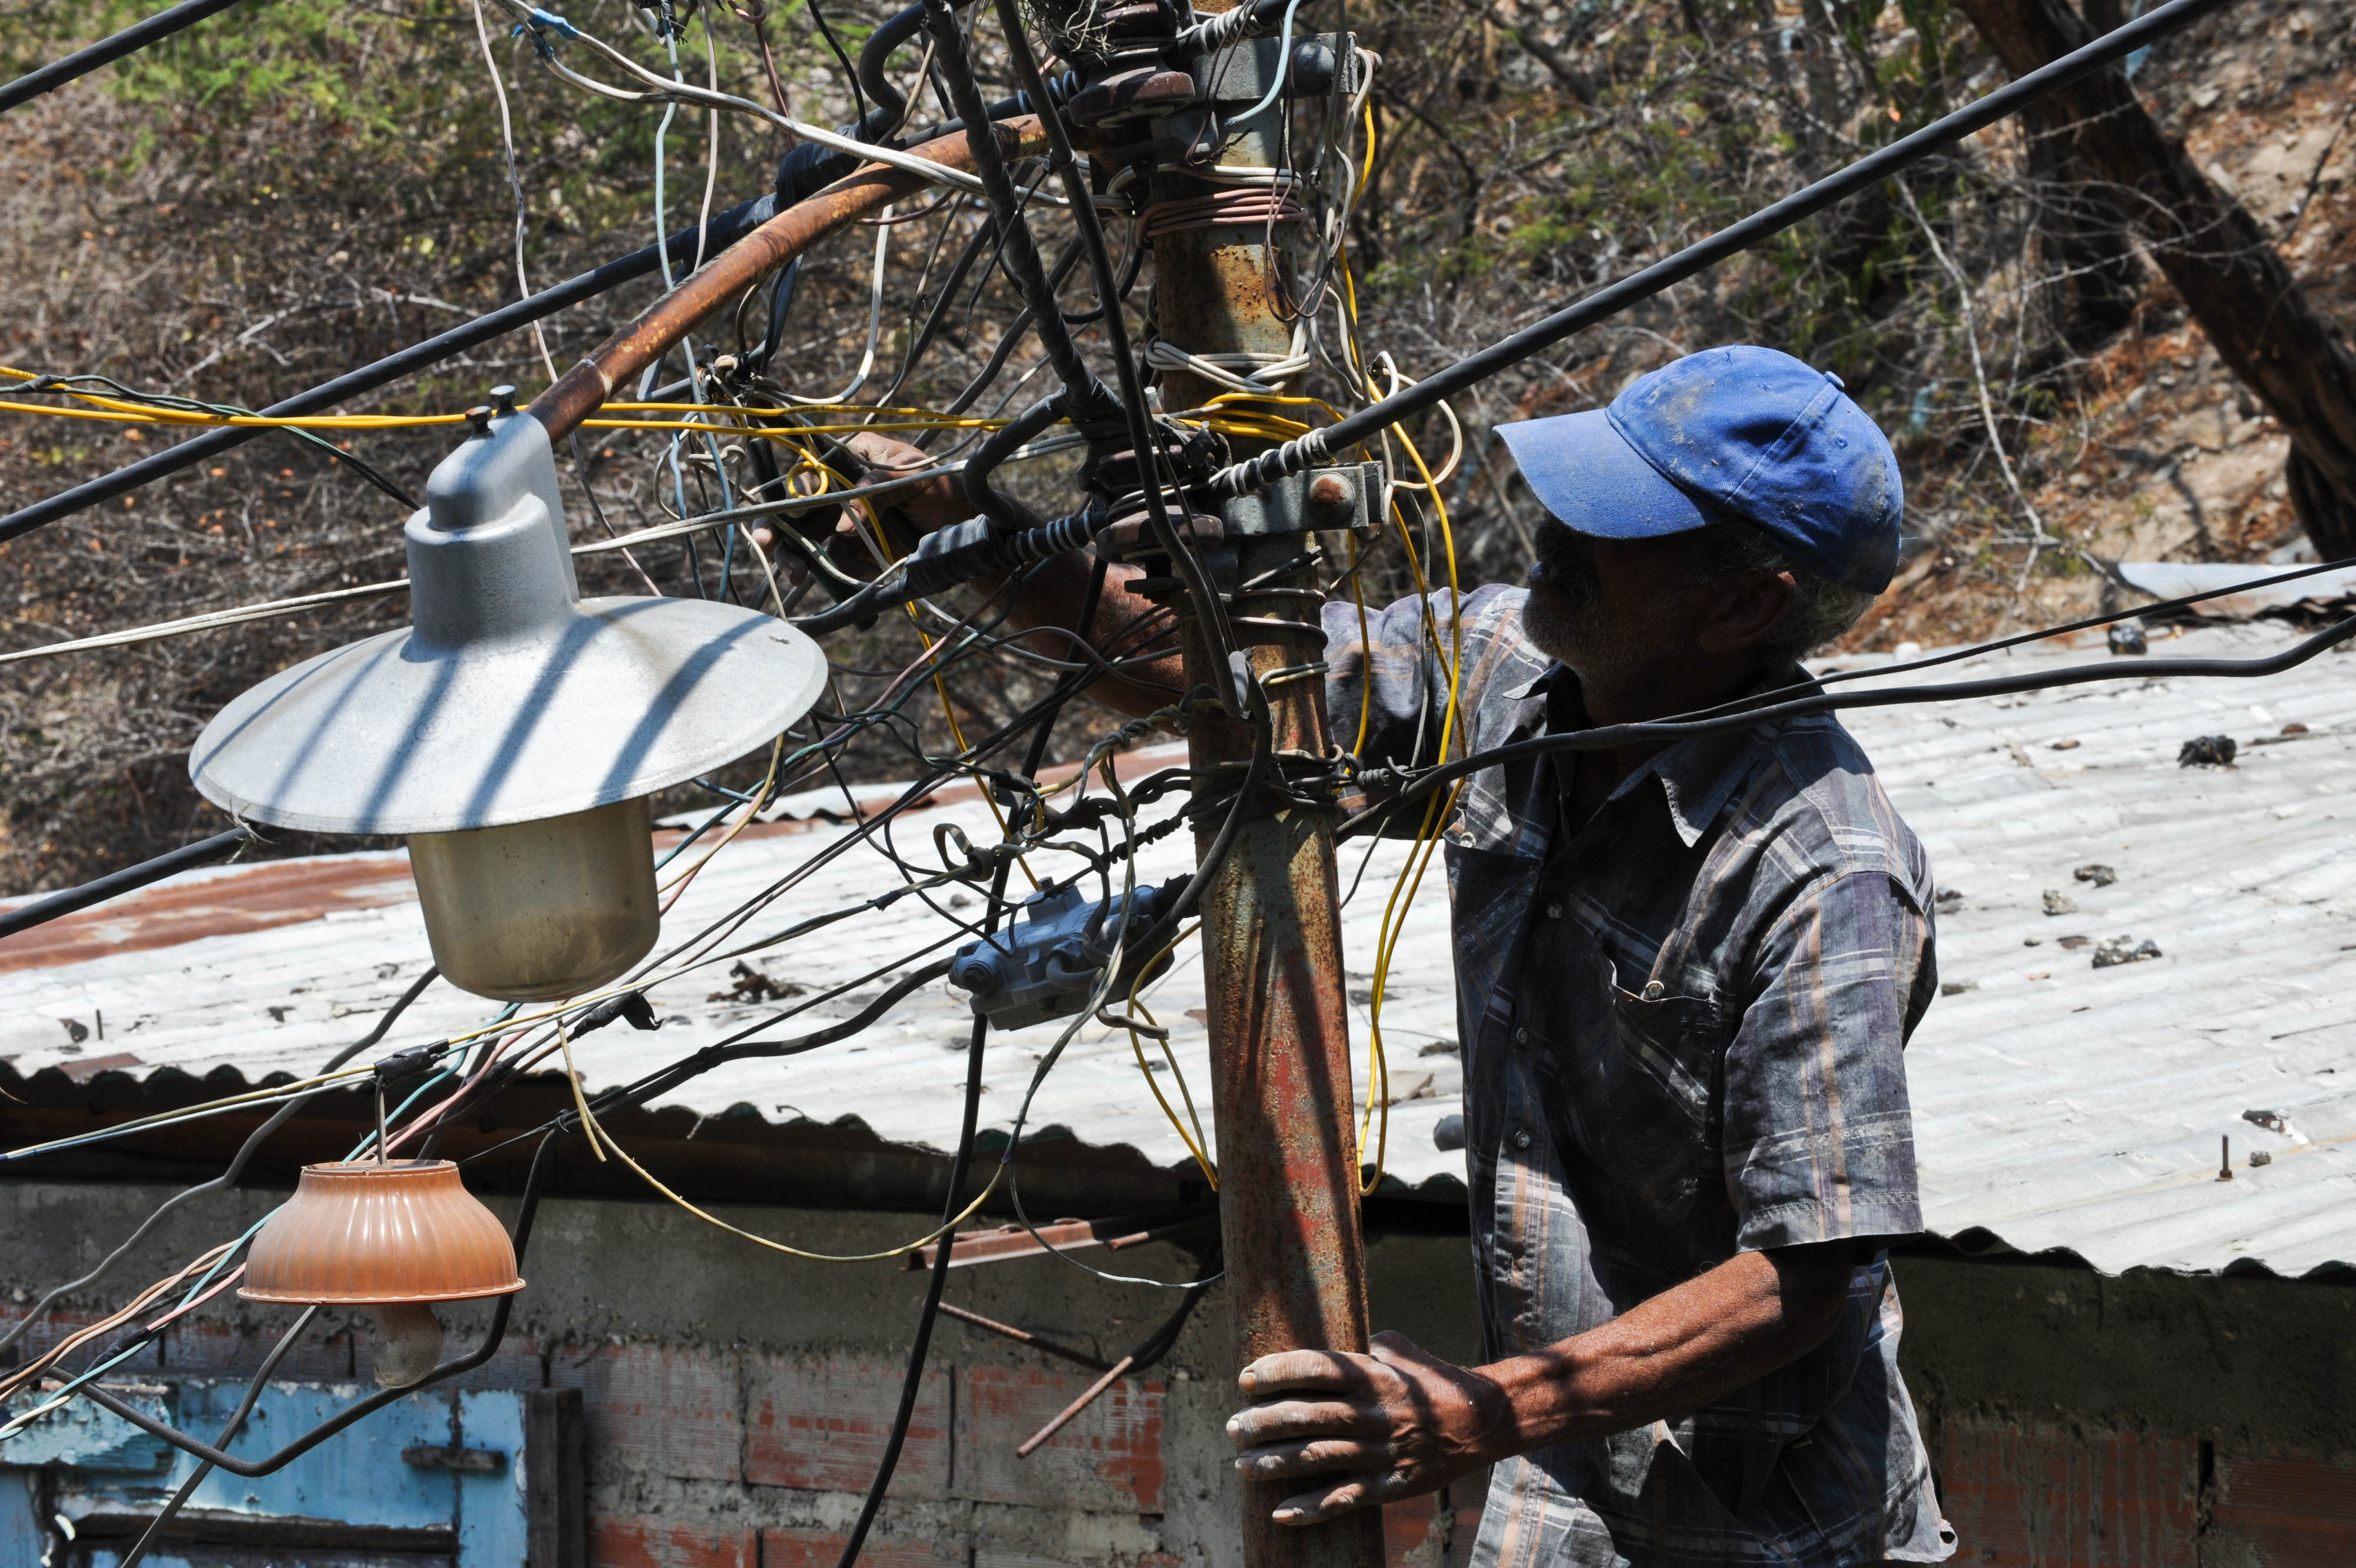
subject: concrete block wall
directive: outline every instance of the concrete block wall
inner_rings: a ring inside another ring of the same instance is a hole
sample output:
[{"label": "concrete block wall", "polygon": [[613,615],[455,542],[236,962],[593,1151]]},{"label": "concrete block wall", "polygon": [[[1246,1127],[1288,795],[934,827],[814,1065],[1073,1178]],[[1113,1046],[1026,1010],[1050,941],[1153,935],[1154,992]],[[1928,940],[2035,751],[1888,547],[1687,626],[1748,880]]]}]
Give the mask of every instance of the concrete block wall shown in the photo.
[{"label": "concrete block wall", "polygon": [[2040,1424],[2005,1429],[1972,1423],[1948,1427],[1942,1453],[1944,1497],[1963,1544],[1958,1563],[2023,1568],[2342,1568],[2356,1562],[2356,1462],[2295,1450],[2221,1458],[2212,1444]]},{"label": "concrete block wall", "polygon": [[1944,1508],[1961,1540],[1955,1563],[2016,1568],[2344,1568],[2356,1562],[2356,1291],[2345,1283],[2149,1274],[2106,1277],[2081,1268],[1906,1255],[1895,1264],[1907,1319],[1901,1358],[1930,1438]]},{"label": "concrete block wall", "polygon": [[[511,1333],[494,1359],[464,1380],[474,1387],[577,1387],[583,1393],[594,1568],[833,1568],[879,1459],[894,1413],[924,1279],[889,1262],[829,1266],[776,1256],[715,1231],[667,1205],[558,1200],[543,1204]],[[1225,1296],[1214,1287],[1163,1363],[1117,1383],[1026,1460],[1014,1449],[1093,1383],[1098,1374],[942,1317],[907,1440],[864,1558],[881,1568],[1019,1568],[1074,1563],[1138,1568],[1239,1564],[1226,1417],[1235,1404]],[[1174,1305],[1178,1293],[1104,1283],[1061,1259],[1037,1257],[957,1271],[949,1300],[1111,1361],[1148,1335]],[[0,1247],[1,1313],[19,1310],[36,1286],[84,1271],[166,1191],[113,1187],[52,1188],[39,1204],[18,1184],[0,1184],[0,1235],[27,1245]],[[1372,1248],[1376,1316],[1443,1354],[1470,1358],[1479,1343],[1462,1240],[1400,1237]],[[290,1316],[221,1298],[173,1329],[125,1369],[147,1376],[249,1374]],[[1389,1561],[1400,1568],[1441,1568],[1468,1555],[1480,1489],[1465,1485],[1387,1510]],[[814,1251],[873,1253],[928,1229],[915,1217],[731,1208],[731,1221]],[[286,1365],[292,1377],[366,1382],[375,1335],[369,1319],[326,1315]],[[37,1350],[178,1261],[160,1243],[27,1342]],[[182,1244],[242,1230],[275,1201],[269,1193],[223,1194],[177,1231]],[[1183,1283],[1198,1269],[1188,1253],[1156,1245],[1118,1254],[1119,1272]],[[452,1348],[480,1335],[484,1309],[460,1305],[443,1312]]]}]

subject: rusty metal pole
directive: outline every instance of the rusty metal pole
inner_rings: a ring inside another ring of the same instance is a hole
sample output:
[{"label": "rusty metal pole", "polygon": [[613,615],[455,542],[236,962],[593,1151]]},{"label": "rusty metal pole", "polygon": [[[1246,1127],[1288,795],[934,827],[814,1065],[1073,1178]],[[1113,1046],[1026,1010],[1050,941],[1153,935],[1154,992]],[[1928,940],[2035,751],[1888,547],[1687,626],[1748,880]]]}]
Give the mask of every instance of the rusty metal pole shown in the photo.
[{"label": "rusty metal pole", "polygon": [[[1368,1336],[1351,1051],[1344,997],[1332,811],[1287,801],[1263,788],[1201,899],[1224,1249],[1238,1366],[1272,1352],[1300,1348],[1365,1351]],[[1194,531],[1229,599],[1232,635],[1267,689],[1278,765],[1315,772],[1328,757],[1319,588],[1305,556],[1315,535],[1290,528],[1251,533],[1203,518]],[[1279,259],[1264,216],[1166,231],[1155,240],[1154,306],[1161,338],[1192,354],[1286,354],[1293,327],[1279,315]],[[1269,1514],[1299,1484],[1243,1482],[1244,1561],[1253,1568],[1378,1568],[1384,1560],[1380,1514],[1369,1509],[1314,1528],[1278,1527]],[[1192,725],[1189,755],[1198,788],[1230,791],[1243,777],[1255,743],[1251,726],[1216,714]],[[1266,113],[1218,156],[1221,164],[1271,165],[1280,106]],[[1165,409],[1195,407],[1225,388],[1205,377],[1165,368],[1160,385]],[[1154,202],[1190,200],[1236,190],[1165,169],[1151,187]],[[1213,666],[1198,628],[1187,628],[1188,684],[1228,685],[1230,672]],[[1223,96],[1260,81],[1262,71],[1213,69]],[[1220,830],[1226,811],[1214,810],[1198,825],[1198,854]],[[1241,46],[1272,62],[1275,39]]]}]

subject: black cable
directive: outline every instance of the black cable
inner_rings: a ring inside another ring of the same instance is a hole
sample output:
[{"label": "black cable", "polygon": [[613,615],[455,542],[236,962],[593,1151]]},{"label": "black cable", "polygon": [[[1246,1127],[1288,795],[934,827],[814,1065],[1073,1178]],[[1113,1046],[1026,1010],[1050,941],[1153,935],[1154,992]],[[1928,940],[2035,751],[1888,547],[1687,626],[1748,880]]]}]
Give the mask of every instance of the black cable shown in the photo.
[{"label": "black cable", "polygon": [[[907,959],[885,965],[750,1026],[735,1035],[657,1069],[630,1085],[605,1091],[590,1099],[592,1112],[598,1114],[645,1103],[737,1057],[733,1048],[746,1037],[867,983]],[[766,1058],[794,1055],[848,1037],[872,1024],[903,995],[936,976],[927,972],[908,977],[854,1018],[785,1042],[765,1043],[742,1054]],[[1086,667],[1062,682],[1042,702],[972,749],[982,757],[1037,719],[1047,721],[1103,672]],[[924,798],[934,779],[922,780],[893,805],[861,825],[861,832],[828,847],[805,872],[885,828],[903,808]],[[474,1099],[449,1106],[437,1120],[445,1124],[461,1114],[473,1115],[519,1075],[521,1069],[509,1066],[495,1070]],[[462,1165],[483,1159],[527,1137],[568,1131],[576,1123],[576,1113],[568,1110],[541,1124],[470,1155]],[[894,900],[915,889],[903,887],[869,903],[802,922],[759,945],[774,945],[803,932]],[[1082,624],[1092,624],[1103,590],[1108,564],[1098,562],[1081,602]],[[1133,623],[1104,650],[1113,653],[1126,638],[1157,630],[1150,623]],[[729,918],[750,918],[750,912],[740,910],[672,950],[673,954],[708,937]],[[1025,778],[1034,778],[1046,742],[1035,736]],[[1213,844],[1214,866],[1232,838],[1232,817],[1229,831]],[[1174,783],[1185,777],[1184,769],[1171,769],[1155,777]],[[756,898],[782,892],[781,883]],[[1003,905],[1002,893],[991,907],[993,913]]]},{"label": "black cable", "polygon": [[[1027,302],[1001,334],[987,363],[943,412],[951,414],[963,413],[993,383],[1029,330],[1037,314]],[[1048,276],[1049,293],[1058,292],[1069,273],[1084,254],[1076,240],[1067,246]],[[929,437],[935,433],[926,431],[917,445],[923,446],[923,437]]]},{"label": "black cable", "polygon": [[805,0],[805,7],[821,37],[841,66],[853,96],[855,115],[859,129],[864,132],[869,116],[860,74],[826,19],[816,0]]},{"label": "black cable", "polygon": [[994,232],[991,225],[986,222],[977,228],[951,268],[917,334],[913,338],[898,371],[877,403],[890,406],[930,345],[954,305],[955,296]]},{"label": "black cable", "polygon": [[[10,388],[17,395],[77,391],[94,385],[120,398],[159,409],[235,417],[252,417],[256,411],[239,406],[146,392],[95,372],[41,376]],[[362,479],[413,513],[421,504],[395,481],[353,451],[338,446],[318,432],[290,425],[278,431],[299,445],[312,446],[327,455],[330,463],[342,463]]]},{"label": "black cable", "polygon": [[[966,40],[948,0],[924,0],[926,26],[934,41],[937,59],[948,81],[953,107],[961,117],[976,170],[996,220],[1002,249],[1001,262],[1033,313],[1040,344],[1060,382],[1073,398],[1071,416],[1085,430],[1105,421],[1115,400],[1085,361],[1047,284],[1045,271],[1011,177],[975,75]],[[1056,119],[1043,87],[1036,93],[1043,124],[1053,124]]]},{"label": "black cable", "polygon": [[[648,246],[258,411],[271,418],[316,413],[433,365],[509,332],[659,270],[659,247]],[[212,430],[0,517],[0,543],[198,464],[272,430],[270,426],[231,426]],[[776,198],[767,195],[715,217],[700,231],[707,256],[725,248],[775,214]],[[676,252],[697,245],[699,230],[691,227],[668,242]]]},{"label": "black cable", "polygon": [[1306,468],[1319,457],[1374,438],[1383,431],[1497,373],[1869,188],[1996,122],[2206,16],[2228,0],[2168,0],[2167,4],[1733,224],[1524,328],[1338,422],[1221,471],[1213,483],[1222,496],[1246,493]]},{"label": "black cable", "polygon": [[150,885],[184,870],[221,860],[250,842],[259,842],[242,825],[89,882],[0,913],[0,940]]},{"label": "black cable", "polygon": [[[851,832],[821,849],[804,864],[670,948],[642,961],[637,972],[643,976],[701,943],[717,941],[724,931],[740,927],[817,870],[873,838],[890,821],[923,803],[942,780],[962,771],[975,771],[995,751],[1056,712],[1097,677],[1094,669],[1083,669],[1066,677],[1038,701],[969,746],[958,765],[933,767],[882,810],[862,820]],[[1100,561],[1082,604],[1092,619],[1101,593],[1105,566]],[[1123,631],[1122,637],[1161,635],[1164,628],[1142,618]],[[756,1029],[778,1021],[774,1017],[752,1027]],[[1117,639],[1107,650],[1118,649],[1121,639]]]},{"label": "black cable", "polygon": [[1012,454],[1063,419],[1070,404],[1069,394],[1060,391],[1036,403],[990,435],[967,460],[960,480],[967,502],[977,513],[1007,531],[1020,531],[1032,523],[1027,510],[996,490],[990,483],[990,474]]},{"label": "black cable", "polygon": [[2127,609],[2112,612],[1971,645],[1901,663],[1827,673],[1815,679],[1821,684],[1911,672],[2127,620],[2164,616],[2214,598],[2231,596],[2315,575],[2356,567],[2356,556],[2305,565],[2283,573]]},{"label": "black cable", "polygon": [[857,134],[861,140],[872,140],[894,129],[908,112],[907,99],[884,73],[891,55],[924,27],[924,5],[917,0],[878,25],[860,51],[854,81],[876,104],[862,118]]},{"label": "black cable", "polygon": [[[789,1057],[851,1037],[875,1023],[906,995],[948,974],[951,961],[944,958],[909,972],[856,1015],[796,1038],[781,1042],[728,1040],[703,1048],[621,1090],[609,1091],[613,1109],[630,1109],[659,1096],[712,1069],[736,1060]],[[576,1112],[565,1112],[552,1124],[567,1131]],[[607,1110],[608,1099],[601,1095],[592,1111],[601,1113]],[[766,1022],[744,1032],[753,1034],[768,1026]]]},{"label": "black cable", "polygon": [[[982,369],[957,395],[942,413],[952,415],[964,413],[994,382],[1028,332],[1036,313],[1026,303],[1002,332]],[[951,296],[963,275],[962,268],[940,297],[915,351],[919,352],[927,345],[953,301]],[[1080,255],[1076,243],[1067,246],[1050,273],[1048,282],[1051,293],[1059,289]],[[943,432],[929,430],[917,434],[913,444],[923,449]],[[994,224],[976,235],[975,247],[995,233]]]},{"label": "black cable", "polygon": [[[1141,263],[1149,247],[1141,243],[1132,243],[1120,269],[1116,290],[1116,301],[1125,303],[1141,272]],[[1093,309],[1083,312],[1065,312],[1065,321],[1075,327],[1087,325],[1104,317],[1112,306],[1102,303]],[[1125,335],[1125,322],[1122,329]]]},{"label": "black cable", "polygon": [[[751,1036],[866,983],[897,965],[895,961],[749,1026],[734,1035],[657,1070],[631,1085],[593,1098],[594,1112],[641,1103],[734,1058],[727,1050]],[[732,921],[741,924],[799,878],[884,830],[899,812],[924,800],[937,782],[958,769],[941,768],[909,787],[897,801],[861,823],[858,832],[829,846],[807,865],[643,967],[642,973],[714,935]],[[853,1019],[785,1043],[766,1044],[746,1054],[766,1057],[791,1055],[843,1038],[872,1023],[894,1002],[932,975],[913,977]],[[1034,723],[1049,719],[1100,673],[1085,668],[1061,681],[1046,698],[971,748],[981,757]],[[901,886],[863,904],[808,919],[756,945],[772,946],[837,920],[888,905],[914,890]],[[444,1123],[461,1113],[473,1114],[497,1092],[503,1090],[522,1069],[510,1065],[495,1069],[475,1098],[448,1107],[438,1120]],[[569,1111],[531,1130],[468,1156],[468,1163],[537,1132],[568,1130],[574,1122]],[[1091,621],[1101,596],[1106,566],[1099,562],[1081,603]],[[1140,623],[1124,629],[1124,638],[1154,628]]]},{"label": "black cable", "polygon": [[[272,1374],[321,1308],[316,1304],[307,1305],[266,1355],[234,1412],[215,1439],[215,1446],[227,1446],[245,1423]],[[201,1462],[165,1503],[115,1568],[135,1568],[165,1529],[214,1468],[210,1462]]]},{"label": "black cable", "polygon": [[1667,742],[1744,729],[1764,723],[1838,710],[1976,699],[2113,680],[2153,681],[2172,678],[2252,678],[2277,674],[2356,637],[2356,616],[2350,616],[2274,655],[2250,659],[2138,659],[1951,683],[1815,694],[1703,717],[1677,717],[1603,726],[1538,737],[1482,751],[1414,775],[1398,793],[1341,824],[1336,835],[1355,832],[1430,790],[1482,769],[1556,752],[1600,750],[1653,741]]},{"label": "black cable", "polygon": [[[917,1400],[953,1251],[953,1235],[944,1234],[937,1243],[894,1417],[876,1472],[851,1528],[837,1568],[851,1568],[856,1563],[901,1455]],[[943,1225],[955,1221],[976,1138],[988,1025],[986,1014],[975,1012],[969,1048],[968,1077],[958,1144],[952,1161]],[[993,897],[1002,893],[1005,872],[1001,867]]]},{"label": "black cable", "polygon": [[[1066,187],[1076,229],[1087,246],[1100,300],[1106,305],[1106,332],[1140,485],[1146,499],[1148,523],[1160,548],[1169,555],[1186,587],[1209,649],[1211,663],[1224,671],[1237,645],[1218,593],[1173,521],[1162,487],[1152,418],[1145,399],[1119,301],[1122,293],[1094,204],[1094,195],[1080,174],[1070,137],[1061,117],[1046,103],[1046,89],[1014,0],[997,0],[997,8],[1019,82],[1042,103],[1041,123],[1050,148],[1050,165]],[[1055,315],[1058,330],[1068,332],[1052,295],[1041,307]],[[1233,712],[1232,697],[1222,694],[1222,704]]]},{"label": "black cable", "polygon": [[[885,1449],[837,1567],[853,1568],[896,1466],[912,1418],[953,1253],[954,1234],[944,1234],[937,1243],[899,1402]],[[968,1080],[959,1138],[944,1207],[944,1227],[955,1221],[976,1138],[988,1025],[987,1015],[976,1009],[969,1050]],[[1024,761],[1023,774],[1034,780],[1062,705],[1087,683],[1083,680],[1071,684],[1043,714]],[[1001,918],[1011,865],[1002,862],[993,875],[986,927],[994,934]],[[1107,571],[1099,563],[1085,596],[1083,628],[1092,619]]]},{"label": "black cable", "polygon": [[180,3],[83,48],[0,86],[0,113],[4,113],[228,8],[239,0],[184,0]]}]

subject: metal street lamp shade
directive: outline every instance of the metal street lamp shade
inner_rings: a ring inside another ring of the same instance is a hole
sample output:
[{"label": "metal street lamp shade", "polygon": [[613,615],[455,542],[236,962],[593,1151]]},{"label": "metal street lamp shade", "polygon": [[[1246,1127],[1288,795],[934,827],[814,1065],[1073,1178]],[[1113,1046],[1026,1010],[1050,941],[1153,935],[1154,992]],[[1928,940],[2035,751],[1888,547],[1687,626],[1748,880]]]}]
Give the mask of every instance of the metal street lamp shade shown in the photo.
[{"label": "metal street lamp shade", "polygon": [[409,834],[492,827],[572,813],[644,796],[747,754],[793,724],[819,696],[827,670],[817,645],[780,619],[723,602],[660,597],[579,598],[548,437],[536,419],[521,413],[493,421],[435,467],[426,505],[406,525],[413,624],[294,665],[236,698],[205,729],[191,755],[191,779],[206,798],[246,821],[316,832]]},{"label": "metal street lamp shade", "polygon": [[263,1303],[373,1305],[472,1299],[509,1294],[523,1288],[510,1239],[494,1214],[464,1187],[454,1162],[432,1160],[321,1164],[304,1166],[294,1196],[263,1225],[251,1245],[240,1297]]}]

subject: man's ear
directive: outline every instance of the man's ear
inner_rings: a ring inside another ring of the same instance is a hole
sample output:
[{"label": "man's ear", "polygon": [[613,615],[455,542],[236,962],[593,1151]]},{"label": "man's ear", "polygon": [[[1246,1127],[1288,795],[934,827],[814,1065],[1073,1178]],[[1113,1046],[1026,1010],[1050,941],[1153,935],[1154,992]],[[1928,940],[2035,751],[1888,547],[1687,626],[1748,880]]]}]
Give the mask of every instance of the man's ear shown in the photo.
[{"label": "man's ear", "polygon": [[1703,650],[1729,653],[1751,647],[1780,625],[1790,608],[1796,589],[1794,575],[1787,572],[1754,575],[1712,587],[1704,604],[1697,640]]}]

